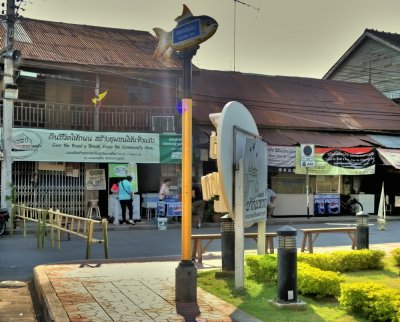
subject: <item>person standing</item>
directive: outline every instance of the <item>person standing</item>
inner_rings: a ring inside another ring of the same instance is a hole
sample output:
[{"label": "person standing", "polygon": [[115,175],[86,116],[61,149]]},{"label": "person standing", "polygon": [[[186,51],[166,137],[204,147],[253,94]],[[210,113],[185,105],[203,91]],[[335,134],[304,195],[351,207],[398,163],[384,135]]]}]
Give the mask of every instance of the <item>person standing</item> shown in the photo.
[{"label": "person standing", "polygon": [[170,188],[169,188],[171,184],[171,179],[167,178],[163,181],[163,182],[160,188],[159,195],[159,200],[163,200],[168,196],[170,195]]},{"label": "person standing", "polygon": [[272,189],[268,188],[267,191],[267,217],[271,218],[271,217],[275,216],[273,214],[275,207],[275,202],[277,195]]},{"label": "person standing", "polygon": [[[125,223],[129,223],[130,224],[135,225],[135,222],[133,220],[133,188],[131,182],[132,182],[132,178],[131,176],[127,176],[126,178],[118,183],[118,187],[119,189],[118,194],[118,198],[121,206],[122,216],[122,221],[120,221],[121,224]],[[128,208],[129,214],[129,221],[126,220],[126,208]]]},{"label": "person standing", "polygon": [[[170,195],[170,191],[171,179],[167,178],[163,181],[163,182],[160,188],[159,193],[159,201],[164,201],[166,197],[167,197]],[[164,205],[160,205],[158,211],[160,217],[166,217],[167,215],[167,207],[165,203]]]}]

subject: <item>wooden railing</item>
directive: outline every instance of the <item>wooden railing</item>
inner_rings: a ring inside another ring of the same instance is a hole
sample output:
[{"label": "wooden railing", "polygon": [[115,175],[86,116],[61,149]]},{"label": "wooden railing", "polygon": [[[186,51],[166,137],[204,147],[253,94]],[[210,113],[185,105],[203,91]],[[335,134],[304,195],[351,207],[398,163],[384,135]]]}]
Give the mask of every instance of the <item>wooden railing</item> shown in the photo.
[{"label": "wooden railing", "polygon": [[[57,210],[47,210],[29,207],[22,205],[17,205],[13,204],[11,214],[11,227],[17,219],[19,219],[23,221],[24,236],[26,236],[26,221],[31,221],[36,223],[37,248],[43,248],[47,227],[51,228],[50,233],[52,247],[55,247],[55,230],[57,234],[56,238],[59,250],[61,247],[61,232],[62,232],[82,238],[86,240],[86,259],[89,259],[91,254],[91,245],[94,243],[102,243],[104,246],[104,254],[105,258],[108,258],[108,232],[107,227],[108,223],[106,219],[104,219],[100,222],[92,219],[65,214]],[[93,238],[94,227],[97,223],[102,225],[103,239],[99,239]],[[13,236],[13,227],[12,226],[9,233]]]},{"label": "wooden railing", "polygon": [[[18,100],[14,100],[14,127],[27,127],[53,129],[90,130],[94,130],[94,110],[93,105],[88,105],[66,104],[32,101]],[[180,116],[175,107],[134,106],[109,106],[103,105],[99,110],[99,131],[117,131],[160,132],[180,132],[181,126]],[[158,118],[169,117],[161,126]],[[0,114],[0,125],[2,125],[2,112]],[[0,100],[0,113],[3,108]]]}]

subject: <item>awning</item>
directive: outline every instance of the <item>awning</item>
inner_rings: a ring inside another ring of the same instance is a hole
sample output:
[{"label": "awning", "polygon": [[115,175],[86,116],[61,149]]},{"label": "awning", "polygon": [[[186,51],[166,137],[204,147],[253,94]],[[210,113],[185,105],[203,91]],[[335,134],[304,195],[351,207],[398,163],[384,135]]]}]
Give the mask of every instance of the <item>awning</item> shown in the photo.
[{"label": "awning", "polygon": [[360,134],[329,132],[306,131],[292,130],[264,129],[259,129],[260,134],[267,143],[273,145],[277,145],[296,146],[300,144],[315,144],[316,146],[331,147],[355,147],[376,145],[380,145],[367,135]]},{"label": "awning", "polygon": [[378,153],[382,161],[385,165],[390,165],[397,169],[400,169],[400,150],[396,149],[391,149],[377,148]]},{"label": "awning", "polygon": [[390,149],[400,148],[400,136],[380,135],[370,135],[368,136],[374,140],[374,141],[378,143],[378,145],[387,148],[392,148]]}]

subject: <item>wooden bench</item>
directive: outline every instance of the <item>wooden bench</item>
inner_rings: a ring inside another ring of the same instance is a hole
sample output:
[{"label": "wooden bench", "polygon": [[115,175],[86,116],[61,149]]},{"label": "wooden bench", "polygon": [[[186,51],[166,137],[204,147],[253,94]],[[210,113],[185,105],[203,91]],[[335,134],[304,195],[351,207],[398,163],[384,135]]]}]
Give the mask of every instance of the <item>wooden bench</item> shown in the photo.
[{"label": "wooden bench", "polygon": [[[305,252],[308,249],[309,253],[313,253],[313,245],[318,236],[323,233],[346,233],[350,238],[352,242],[352,249],[356,249],[356,227],[341,227],[337,228],[318,228],[300,229],[303,233],[303,237],[301,249],[301,252]],[[308,244],[308,248],[306,248],[307,242]]]},{"label": "wooden bench", "polygon": [[[221,234],[196,234],[190,236],[193,242],[192,249],[192,260],[195,261],[197,257],[197,263],[202,263],[202,256],[206,251],[208,247],[212,241],[217,239],[221,239]],[[273,237],[277,237],[277,233],[265,233],[265,241],[266,253],[274,253]],[[245,233],[244,236],[246,238],[251,238],[257,241],[258,233]],[[207,242],[203,245],[203,241]]]}]

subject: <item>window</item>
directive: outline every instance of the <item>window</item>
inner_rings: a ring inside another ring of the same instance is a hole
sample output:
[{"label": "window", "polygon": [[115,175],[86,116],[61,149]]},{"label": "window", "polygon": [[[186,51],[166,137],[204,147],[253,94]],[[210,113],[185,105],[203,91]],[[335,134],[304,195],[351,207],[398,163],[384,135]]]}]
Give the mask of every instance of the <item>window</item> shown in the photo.
[{"label": "window", "polygon": [[175,132],[174,116],[152,116],[152,131],[157,132]]},{"label": "window", "polygon": [[339,181],[340,176],[317,176],[316,179],[316,193],[339,193],[339,187],[340,179]]}]

